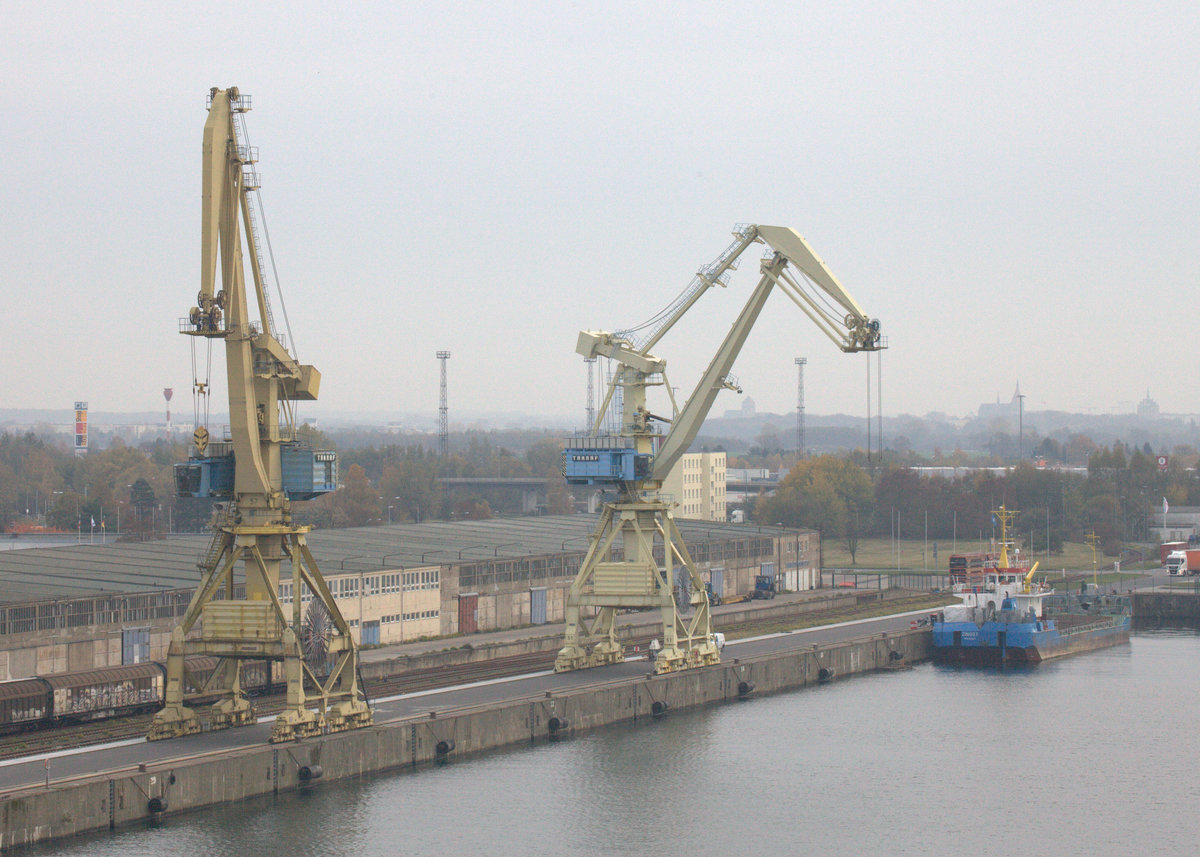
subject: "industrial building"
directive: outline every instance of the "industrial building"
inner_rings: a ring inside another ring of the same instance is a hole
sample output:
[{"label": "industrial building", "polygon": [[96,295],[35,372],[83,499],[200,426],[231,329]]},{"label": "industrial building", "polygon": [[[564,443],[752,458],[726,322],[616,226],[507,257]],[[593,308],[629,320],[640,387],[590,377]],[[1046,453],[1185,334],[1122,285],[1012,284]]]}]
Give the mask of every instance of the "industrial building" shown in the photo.
[{"label": "industrial building", "polygon": [[[597,519],[589,514],[525,518],[393,525],[311,532],[308,543],[343,615],[362,645],[383,645],[411,640],[563,621],[566,593],[585,556]],[[198,568],[210,545],[209,536],[185,536],[140,543],[80,544],[0,552],[0,680],[164,659],[171,630],[185,611],[200,576]],[[819,586],[819,549],[816,532],[683,519],[677,521],[691,555],[716,592],[729,599],[750,591],[755,574],[779,572],[781,589],[807,589]],[[280,584],[280,599],[287,605],[295,596],[288,581]]]},{"label": "industrial building", "polygon": [[710,521],[726,521],[726,452],[685,453],[679,460],[664,479],[660,495],[673,498],[678,505],[675,515],[677,520],[686,518]]}]

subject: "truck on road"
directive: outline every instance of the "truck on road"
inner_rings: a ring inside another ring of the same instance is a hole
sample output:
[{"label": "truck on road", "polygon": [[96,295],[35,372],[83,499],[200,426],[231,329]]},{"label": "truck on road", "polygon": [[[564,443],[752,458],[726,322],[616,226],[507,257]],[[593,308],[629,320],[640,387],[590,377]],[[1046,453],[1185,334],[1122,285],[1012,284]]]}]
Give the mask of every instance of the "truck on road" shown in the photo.
[{"label": "truck on road", "polygon": [[1170,575],[1195,575],[1200,574],[1200,549],[1173,550],[1167,557],[1165,564]]}]

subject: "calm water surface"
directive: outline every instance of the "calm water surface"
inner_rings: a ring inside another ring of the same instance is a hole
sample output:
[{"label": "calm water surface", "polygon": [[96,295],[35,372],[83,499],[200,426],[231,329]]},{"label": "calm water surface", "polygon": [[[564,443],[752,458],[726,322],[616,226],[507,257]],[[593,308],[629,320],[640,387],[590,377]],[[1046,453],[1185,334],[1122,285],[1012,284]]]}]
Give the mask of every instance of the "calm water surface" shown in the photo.
[{"label": "calm water surface", "polygon": [[110,855],[433,855],[821,855],[1196,855],[1200,847],[1200,740],[1193,736],[1200,706],[1200,633],[1137,633],[1130,644],[1010,673],[982,672],[923,665],[909,672],[853,678],[817,688],[694,712],[677,712],[660,722],[618,728],[406,773],[321,785],[310,791],[169,818],[156,827],[138,827],[29,849],[23,854]]}]

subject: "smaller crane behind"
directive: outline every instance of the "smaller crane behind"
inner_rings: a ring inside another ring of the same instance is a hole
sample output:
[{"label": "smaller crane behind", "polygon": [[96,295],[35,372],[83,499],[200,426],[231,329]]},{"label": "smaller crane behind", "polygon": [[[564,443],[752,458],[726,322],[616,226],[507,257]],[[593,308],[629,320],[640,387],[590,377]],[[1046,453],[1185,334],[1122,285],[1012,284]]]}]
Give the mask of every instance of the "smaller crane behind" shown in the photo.
[{"label": "smaller crane behind", "polygon": [[[582,331],[575,350],[585,358],[606,357],[618,364],[604,401],[587,435],[569,439],[564,449],[563,470],[568,484],[605,486],[616,490],[617,500],[605,504],[582,565],[567,594],[565,639],[556,661],[556,672],[619,662],[625,653],[616,636],[615,615],[622,608],[660,608],[663,618],[663,647],[655,658],[655,673],[719,662],[719,648],[712,633],[709,601],[703,582],[674,521],[671,502],[659,495],[664,479],[693,442],[718,393],[725,388],[742,392],[729,373],[769,295],[777,285],[844,352],[874,351],[885,347],[878,320],[869,317],[798,233],[788,227],[738,225],[731,245],[711,264],[701,268],[692,282],[669,307],[641,328],[623,332]],[[679,409],[666,376],[666,362],[650,352],[710,287],[726,285],[742,254],[754,244],[766,244],[759,282],[688,399]],[[669,419],[654,415],[647,407],[647,388],[663,386],[670,400],[672,415]],[[685,619],[673,594],[673,569],[684,569],[684,599],[695,611]],[[620,392],[620,430],[612,434],[601,434],[601,426]],[[665,436],[659,432],[662,422],[671,425]]]}]

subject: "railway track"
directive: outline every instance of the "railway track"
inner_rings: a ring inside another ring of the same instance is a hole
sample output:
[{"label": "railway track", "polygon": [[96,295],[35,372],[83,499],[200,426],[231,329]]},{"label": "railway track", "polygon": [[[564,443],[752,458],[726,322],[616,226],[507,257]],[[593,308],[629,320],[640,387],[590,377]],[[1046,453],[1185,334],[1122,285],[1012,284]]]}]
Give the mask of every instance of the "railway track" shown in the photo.
[{"label": "railway track", "polygon": [[[528,653],[484,661],[412,670],[386,678],[363,683],[369,700],[400,694],[416,692],[552,669],[557,652],[557,648],[545,651]],[[33,756],[67,749],[143,737],[154,715],[147,713],[39,730],[0,737],[0,760]],[[718,627],[730,640],[783,630],[792,630],[925,608],[934,609],[946,600],[928,596],[916,596],[861,607],[816,611],[797,615],[785,621],[777,618]],[[256,697],[254,701],[259,716],[272,716],[283,710],[284,697],[282,693]],[[645,651],[651,635],[642,635],[624,640],[627,650],[636,646]]]}]

